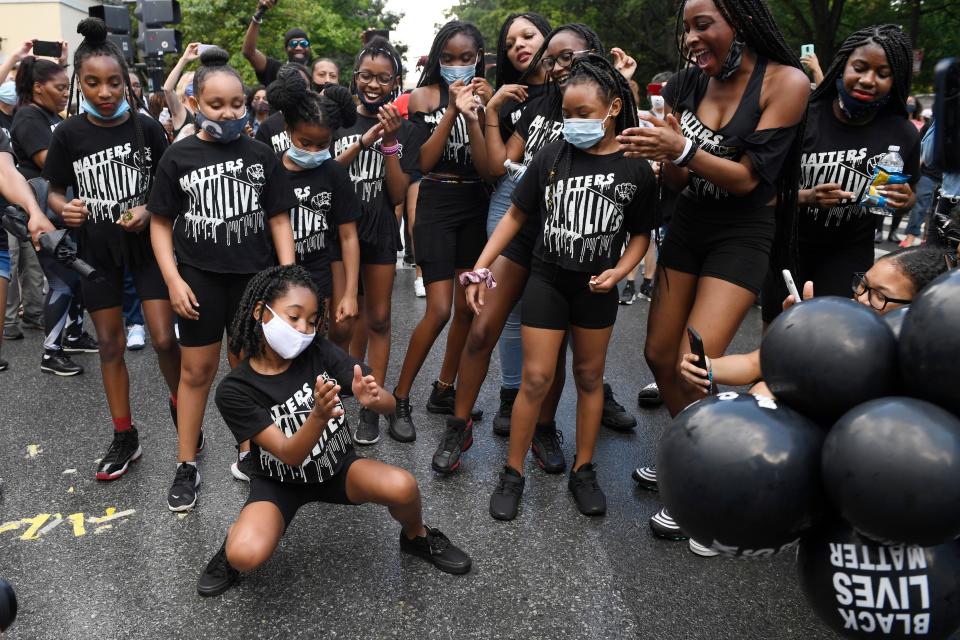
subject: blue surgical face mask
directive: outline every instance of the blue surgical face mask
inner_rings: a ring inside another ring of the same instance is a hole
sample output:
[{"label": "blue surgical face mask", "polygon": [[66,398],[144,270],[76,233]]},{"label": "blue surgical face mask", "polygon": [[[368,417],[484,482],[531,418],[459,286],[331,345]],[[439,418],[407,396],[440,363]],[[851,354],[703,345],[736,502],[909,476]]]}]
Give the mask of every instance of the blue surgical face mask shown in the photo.
[{"label": "blue surgical face mask", "polygon": [[101,115],[94,106],[85,97],[81,103],[82,111],[91,114],[99,120],[108,121],[116,120],[125,114],[130,108],[129,102],[125,98],[110,116]]},{"label": "blue surgical face mask", "polygon": [[332,157],[329,148],[314,152],[308,151],[292,145],[287,149],[287,156],[296,164],[304,169],[312,169],[317,167]]},{"label": "blue surgical face mask", "polygon": [[17,97],[15,83],[14,81],[7,81],[0,84],[0,102],[9,105],[15,105],[17,101]]},{"label": "blue surgical face mask", "polygon": [[239,118],[233,119],[213,120],[204,115],[198,107],[196,114],[196,119],[198,127],[217,142],[225,144],[235,141],[243,134],[248,122],[248,117],[245,111]]},{"label": "blue surgical face mask", "polygon": [[564,139],[569,143],[583,150],[589,149],[602,140],[605,134],[605,121],[610,115],[612,108],[612,104],[607,115],[601,119],[565,118],[562,131]]},{"label": "blue surgical face mask", "polygon": [[458,80],[462,80],[464,84],[469,84],[475,76],[476,70],[476,64],[460,66],[450,66],[440,64],[440,75],[448,86],[453,84]]}]

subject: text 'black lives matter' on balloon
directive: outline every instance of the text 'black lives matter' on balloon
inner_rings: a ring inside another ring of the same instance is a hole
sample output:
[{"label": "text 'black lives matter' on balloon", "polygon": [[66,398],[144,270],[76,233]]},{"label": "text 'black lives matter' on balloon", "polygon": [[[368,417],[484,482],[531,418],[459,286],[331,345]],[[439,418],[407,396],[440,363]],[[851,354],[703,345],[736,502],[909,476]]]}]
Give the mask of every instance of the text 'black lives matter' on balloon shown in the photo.
[{"label": "text 'black lives matter' on balloon", "polygon": [[768,397],[728,392],[703,399],[686,408],[673,420],[659,442],[657,459],[658,485],[664,504],[684,532],[698,542],[729,556],[768,556],[795,542],[819,515],[824,503],[820,478],[820,453],[825,433],[815,423]]},{"label": "text 'black lives matter' on balloon", "polygon": [[845,523],[838,520],[818,527],[803,537],[798,550],[797,565],[801,587],[814,612],[826,624],[847,638],[924,639],[935,640],[948,638],[960,625],[960,541],[930,547],[879,544],[862,537]]},{"label": "text 'black lives matter' on balloon", "polygon": [[960,386],[957,381],[960,368],[960,270],[955,269],[936,278],[912,302],[910,311],[904,321],[899,341],[901,373],[909,395],[930,401],[960,416]]},{"label": "text 'black lives matter' on balloon", "polygon": [[895,388],[897,380],[897,343],[891,331],[879,316],[868,307],[848,299],[827,296],[806,301],[792,307],[780,315],[770,326],[762,341],[760,357],[763,379],[778,400],[826,427],[833,424],[843,413],[863,402],[890,394]]},{"label": "text 'black lives matter' on balloon", "polygon": [[846,413],[831,429],[824,444],[822,457],[823,481],[827,494],[842,516],[861,533],[877,541],[927,545],[941,544],[960,536],[960,420],[944,409],[926,401],[904,397],[888,397],[867,402]]}]

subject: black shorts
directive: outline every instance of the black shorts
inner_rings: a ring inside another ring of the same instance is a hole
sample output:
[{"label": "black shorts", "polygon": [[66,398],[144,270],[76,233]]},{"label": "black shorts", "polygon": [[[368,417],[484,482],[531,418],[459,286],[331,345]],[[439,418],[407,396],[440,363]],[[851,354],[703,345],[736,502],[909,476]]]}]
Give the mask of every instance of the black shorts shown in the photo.
[{"label": "black shorts", "polygon": [[[125,267],[117,265],[109,260],[97,260],[87,256],[83,258],[97,270],[98,278],[92,281],[86,278],[81,278],[80,282],[85,307],[91,312],[122,306],[123,302],[124,280]],[[135,290],[140,300],[169,300],[169,293],[157,261],[151,253],[143,258],[143,263],[128,269],[132,277]]]},{"label": "black shorts", "polygon": [[538,216],[536,221],[531,224],[531,219],[535,216],[530,216],[525,222],[518,233],[511,241],[501,254],[512,261],[529,270],[533,260],[533,253],[537,235],[541,231]]},{"label": "black shorts", "polygon": [[742,211],[723,211],[681,196],[677,199],[675,211],[670,223],[670,230],[661,244],[658,264],[670,269],[703,277],[715,277],[759,294],[766,279],[775,232],[774,207],[768,206]]},{"label": "black shorts", "polygon": [[231,328],[247,284],[255,274],[222,274],[201,270],[180,262],[178,269],[181,276],[193,292],[199,305],[198,311],[200,316],[197,321],[178,317],[179,344],[186,347],[200,347],[221,342],[225,331],[229,336],[232,332]]},{"label": "black shorts", "polygon": [[[804,283],[811,280],[814,284],[814,291],[817,296],[838,296],[849,298],[853,297],[852,286],[853,273],[868,271],[874,262],[874,246],[872,234],[861,239],[840,245],[827,246],[800,241],[798,245],[799,268],[797,273],[792,274],[795,283],[801,295]],[[781,313],[783,301],[788,294],[781,272],[771,269],[763,288],[761,299],[762,303],[762,315],[764,322],[771,322]]]},{"label": "black shorts", "polygon": [[[360,252],[360,264],[365,265],[370,264],[375,265],[396,264],[397,258],[397,250],[393,247],[385,247],[360,240],[358,241]],[[339,242],[335,242],[331,244],[329,253],[331,262],[342,262],[342,254]]]},{"label": "black shorts", "polygon": [[486,243],[486,221],[489,197],[486,187],[480,182],[447,183],[425,177],[421,183],[417,206],[417,215],[414,230],[414,242],[417,264],[421,268],[424,284],[453,279],[456,270],[471,269],[476,263]]},{"label": "black shorts", "polygon": [[286,528],[293,519],[300,507],[313,502],[348,505],[356,504],[347,497],[346,486],[347,470],[359,457],[354,453],[343,460],[341,469],[333,478],[321,483],[289,483],[281,482],[257,475],[251,475],[248,497],[244,506],[261,501],[270,502],[277,506],[283,516]]},{"label": "black shorts", "polygon": [[618,308],[618,292],[616,287],[605,293],[593,293],[589,287],[590,273],[570,271],[534,258],[529,278],[523,294],[521,308],[521,324],[525,326],[562,331],[571,326],[589,329],[603,329],[615,324]]}]

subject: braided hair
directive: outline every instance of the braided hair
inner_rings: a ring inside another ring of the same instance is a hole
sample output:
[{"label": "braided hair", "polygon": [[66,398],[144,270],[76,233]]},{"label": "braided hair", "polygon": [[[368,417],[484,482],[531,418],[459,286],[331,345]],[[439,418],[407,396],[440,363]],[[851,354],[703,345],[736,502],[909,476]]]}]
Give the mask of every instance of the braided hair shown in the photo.
[{"label": "braided hair", "polygon": [[243,85],[242,78],[236,70],[228,64],[229,58],[229,53],[222,48],[214,46],[203,52],[200,56],[201,66],[194,72],[192,83],[194,96],[198,101],[202,90],[203,85],[207,78],[218,73],[225,73],[234,77]]},{"label": "braided hair", "polygon": [[[545,38],[550,32],[549,22],[540,14],[532,12],[512,13],[508,15],[501,28],[498,36],[495,78],[495,84],[497,88],[507,84],[513,84],[519,82],[521,75],[526,76],[526,70],[522,73],[518,71],[508,59],[506,42],[509,31],[515,20],[522,18],[530,22]],[[536,69],[533,58],[528,69]]]},{"label": "braided hair", "polygon": [[929,283],[947,270],[947,263],[944,259],[944,252],[941,247],[924,245],[898,249],[891,252],[881,257],[878,261],[887,260],[893,261],[902,273],[911,283],[914,289],[914,295],[918,294]]},{"label": "braided hair", "polygon": [[[582,84],[592,84],[596,86],[600,94],[607,103],[612,104],[614,99],[620,98],[622,103],[621,110],[616,116],[615,131],[622,131],[627,128],[638,126],[638,116],[636,104],[629,83],[613,66],[607,59],[600,55],[590,54],[583,58],[578,58],[573,61],[567,87]],[[564,141],[560,148],[548,173],[546,191],[549,195],[547,202],[548,213],[552,215],[554,204],[554,191],[558,182],[567,178],[571,170],[574,146]]]},{"label": "braided hair", "polygon": [[882,47],[892,71],[893,83],[890,99],[880,112],[886,111],[907,117],[906,100],[909,95],[912,78],[912,45],[910,39],[898,26],[892,24],[864,27],[846,38],[838,50],[822,81],[811,95],[810,103],[824,99],[832,101],[837,99],[836,80],[842,77],[850,56],[854,50],[867,45],[874,44]]},{"label": "braided hair", "polygon": [[[390,96],[391,101],[398,97],[402,83],[403,67],[400,55],[393,45],[386,39],[381,36],[377,36],[370,39],[357,55],[354,67],[354,72],[358,71],[364,59],[372,59],[381,56],[386,57],[390,62],[397,80]],[[350,93],[357,93],[356,77],[355,74],[350,83]]]},{"label": "braided hair", "polygon": [[31,103],[33,99],[33,84],[45,84],[58,75],[65,72],[63,67],[57,63],[45,59],[32,56],[26,56],[20,61],[15,78],[15,88],[18,100],[18,107]]},{"label": "braided hair", "polygon": [[417,86],[420,87],[442,83],[442,78],[440,74],[440,58],[444,48],[449,40],[455,36],[462,33],[469,37],[474,41],[479,53],[476,68],[476,77],[483,77],[484,69],[484,61],[483,57],[484,41],[482,34],[476,26],[471,23],[458,20],[451,20],[442,26],[436,35],[433,42]]},{"label": "braided hair", "polygon": [[244,352],[249,358],[263,355],[264,336],[262,326],[262,309],[259,317],[255,318],[254,314],[257,304],[271,305],[293,287],[303,287],[308,289],[316,296],[318,304],[318,317],[323,317],[323,299],[320,295],[316,285],[307,271],[300,265],[286,265],[267,268],[252,277],[245,289],[236,313],[232,321],[228,347],[236,356]]},{"label": "braided hair", "polygon": [[302,122],[314,123],[333,130],[343,127],[351,127],[356,121],[356,108],[349,90],[339,85],[328,85],[321,94],[309,89],[309,82],[298,67],[290,66],[281,68],[276,79],[267,90],[268,103],[282,112],[287,128],[291,131]]},{"label": "braided hair", "polygon": [[[100,56],[112,57],[119,65],[125,89],[124,96],[131,106],[130,117],[134,127],[136,148],[141,158],[146,159],[145,145],[145,137],[138,113],[138,109],[141,105],[134,92],[129,78],[130,70],[120,49],[107,37],[108,33],[105,22],[99,18],[86,18],[77,25],[77,32],[84,37],[73,56],[73,70],[67,108],[68,112],[73,99],[75,86],[78,101],[81,91],[77,83],[83,63],[90,58]],[[151,158],[155,167],[160,158]]]}]

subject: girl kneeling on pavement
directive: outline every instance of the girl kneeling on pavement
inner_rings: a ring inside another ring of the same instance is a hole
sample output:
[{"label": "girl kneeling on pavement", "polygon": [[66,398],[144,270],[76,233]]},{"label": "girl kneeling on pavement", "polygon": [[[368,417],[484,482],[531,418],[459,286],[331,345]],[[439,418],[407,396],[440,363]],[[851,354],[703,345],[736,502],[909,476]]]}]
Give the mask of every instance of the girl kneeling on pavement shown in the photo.
[{"label": "girl kneeling on pavement", "polygon": [[446,573],[463,574],[471,570],[471,557],[452,544],[442,532],[422,524],[420,493],[415,479],[409,472],[377,461],[357,457],[343,414],[340,382],[350,381],[352,392],[361,405],[381,415],[395,410],[395,398],[378,386],[368,366],[359,362],[315,332],[322,310],[314,281],[301,266],[274,266],[256,275],[247,286],[233,324],[229,349],[247,356],[219,385],[215,398],[218,409],[238,442],[251,440],[251,454],[241,463],[251,479],[249,498],[220,549],[203,571],[197,584],[200,596],[216,596],[230,588],[242,572],[249,572],[269,559],[300,506],[313,502],[357,505],[370,502],[386,506],[401,525],[400,550],[424,558]]}]

